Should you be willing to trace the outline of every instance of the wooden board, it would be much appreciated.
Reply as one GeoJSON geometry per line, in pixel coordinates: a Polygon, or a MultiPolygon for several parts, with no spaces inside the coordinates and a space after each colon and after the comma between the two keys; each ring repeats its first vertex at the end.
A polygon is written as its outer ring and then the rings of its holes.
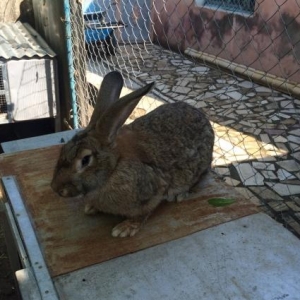
{"type": "Polygon", "coordinates": [[[205,176],[198,187],[197,198],[179,203],[164,203],[155,211],[141,230],[135,237],[122,239],[111,237],[111,229],[122,219],[115,216],[101,214],[94,216],[87,216],[83,214],[84,198],[67,199],[58,197],[50,188],[50,183],[55,164],[60,150],[60,145],[47,148],[21,152],[14,154],[1,154],[0,159],[0,177],[4,176],[15,175],[20,186],[21,193],[30,216],[47,264],[52,277],[63,274],[149,247],[185,236],[204,229],[257,212],[256,206],[245,200],[235,190],[210,173],[205,176]],[[225,207],[214,207],[208,204],[207,200],[213,197],[230,197],[237,201],[233,204],[225,207]]]}

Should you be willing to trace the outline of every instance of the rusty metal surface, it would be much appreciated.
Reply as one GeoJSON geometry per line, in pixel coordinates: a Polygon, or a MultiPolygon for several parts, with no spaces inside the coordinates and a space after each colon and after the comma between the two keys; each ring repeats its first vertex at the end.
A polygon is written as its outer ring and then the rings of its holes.
{"type": "Polygon", "coordinates": [[[0,176],[16,175],[24,201],[30,215],[49,270],[53,277],[149,247],[185,236],[197,231],[201,230],[257,212],[256,206],[243,199],[232,187],[227,186],[221,181],[210,174],[204,178],[199,186],[200,191],[195,199],[178,203],[165,203],[156,210],[141,230],[135,237],[123,239],[111,237],[111,229],[122,219],[118,217],[101,214],[92,217],[84,215],[83,210],[84,203],[82,198],[70,199],[64,199],[57,196],[50,188],[50,182],[55,163],[59,153],[60,146],[21,152],[14,154],[6,154],[0,155],[0,176]],[[213,207],[208,204],[207,199],[220,196],[233,198],[237,201],[233,204],[225,207],[213,207]]]}

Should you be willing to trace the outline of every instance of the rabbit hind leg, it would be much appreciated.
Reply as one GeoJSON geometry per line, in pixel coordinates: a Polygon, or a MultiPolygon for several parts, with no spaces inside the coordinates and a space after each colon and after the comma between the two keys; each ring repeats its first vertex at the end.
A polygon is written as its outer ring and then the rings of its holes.
{"type": "Polygon", "coordinates": [[[175,196],[176,202],[181,202],[185,200],[189,199],[190,193],[189,191],[184,191],[186,192],[183,192],[175,196]]]}
{"type": "Polygon", "coordinates": [[[171,189],[168,192],[168,194],[166,200],[169,202],[174,202],[172,201],[180,202],[187,199],[189,196],[189,186],[183,186],[179,188],[171,189]]]}

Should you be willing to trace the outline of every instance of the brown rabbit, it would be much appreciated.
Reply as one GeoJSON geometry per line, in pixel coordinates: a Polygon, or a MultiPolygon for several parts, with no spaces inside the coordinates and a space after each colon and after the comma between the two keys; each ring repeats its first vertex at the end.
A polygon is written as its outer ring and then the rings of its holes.
{"type": "Polygon", "coordinates": [[[199,178],[211,165],[214,140],[214,133],[209,121],[202,111],[182,102],[163,105],[144,116],[137,119],[129,125],[122,126],[140,100],[153,87],[152,83],[119,99],[123,83],[122,75],[117,72],[111,72],[105,76],[98,95],[96,105],[89,124],[86,129],[78,133],[67,143],[63,146],[56,167],[51,185],[54,191],[65,198],[83,194],[86,202],[85,209],[85,214],[93,214],[99,211],[123,216],[127,219],[114,227],[112,231],[113,236],[125,237],[135,235],[152,211],[164,200],[181,200],[197,182],[199,178]]]}

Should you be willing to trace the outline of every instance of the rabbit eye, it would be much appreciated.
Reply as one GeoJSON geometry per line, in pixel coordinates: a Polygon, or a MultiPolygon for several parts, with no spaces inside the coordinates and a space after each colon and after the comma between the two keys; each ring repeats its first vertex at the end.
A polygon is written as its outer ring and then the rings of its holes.
{"type": "Polygon", "coordinates": [[[81,166],[84,167],[88,166],[89,162],[90,164],[91,155],[87,155],[83,157],[81,161],[81,166]]]}

